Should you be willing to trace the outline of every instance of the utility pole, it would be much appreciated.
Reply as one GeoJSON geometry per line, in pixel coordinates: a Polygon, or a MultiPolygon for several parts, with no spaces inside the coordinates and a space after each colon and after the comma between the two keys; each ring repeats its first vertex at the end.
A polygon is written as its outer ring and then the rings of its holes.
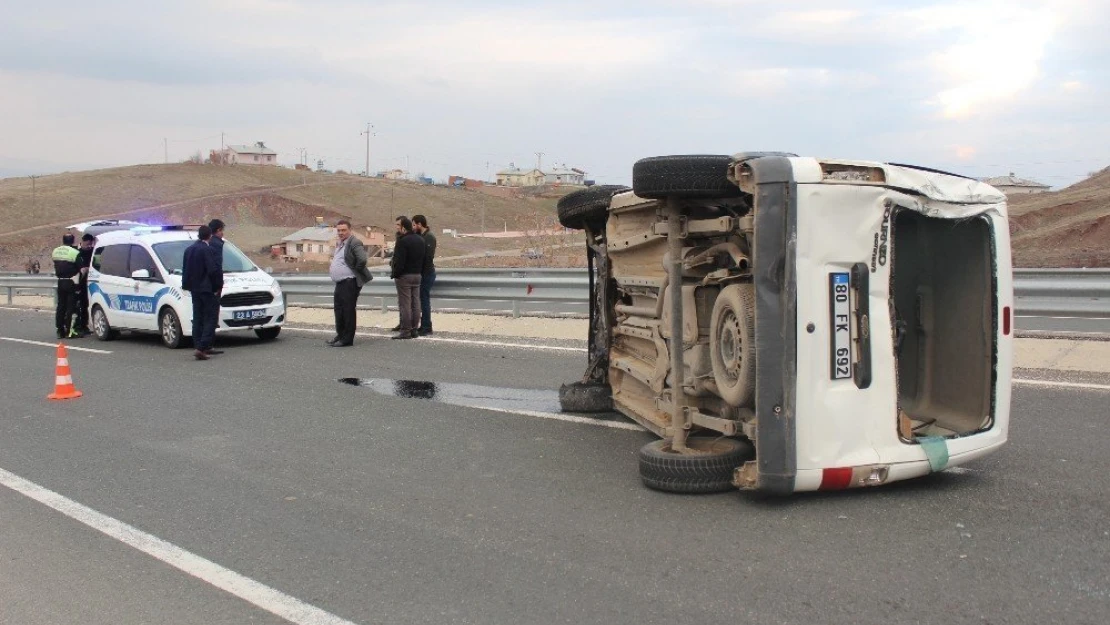
{"type": "Polygon", "coordinates": [[[32,181],[32,215],[34,215],[36,211],[36,178],[39,177],[35,175],[31,175],[30,177],[32,181]]]}
{"type": "Polygon", "coordinates": [[[164,160],[165,164],[168,164],[168,138],[164,138],[164,160]]]}
{"type": "Polygon", "coordinates": [[[537,158],[537,170],[540,170],[542,173],[542,156],[546,153],[540,152],[536,152],[537,158]]]}
{"type": "Polygon", "coordinates": [[[224,150],[224,142],[225,144],[224,137],[225,133],[221,131],[221,149],[220,147],[221,155],[224,150]]]}
{"type": "Polygon", "coordinates": [[[367,130],[360,134],[364,134],[366,137],[366,163],[365,176],[370,177],[369,159],[370,149],[370,138],[372,134],[373,125],[371,123],[367,123],[367,130]]]}
{"type": "Polygon", "coordinates": [[[487,174],[485,180],[487,183],[490,182],[490,165],[489,161],[486,162],[486,166],[487,174]]]}

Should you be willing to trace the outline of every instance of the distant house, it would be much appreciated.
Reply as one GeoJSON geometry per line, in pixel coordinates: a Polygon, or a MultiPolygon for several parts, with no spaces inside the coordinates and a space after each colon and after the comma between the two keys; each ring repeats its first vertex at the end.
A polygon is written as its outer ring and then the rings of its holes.
{"type": "Polygon", "coordinates": [[[530,187],[546,185],[583,185],[585,180],[585,171],[575,168],[568,168],[563,165],[543,170],[536,168],[525,170],[513,166],[497,172],[497,184],[501,186],[518,187],[530,187]]]}
{"type": "MultiPolygon", "coordinates": [[[[271,255],[282,257],[286,262],[330,262],[339,240],[335,228],[321,223],[297,231],[283,238],[281,243],[271,246],[271,255]]],[[[372,257],[382,256],[386,246],[385,233],[372,226],[367,226],[364,233],[354,232],[353,235],[358,237],[367,247],[368,254],[372,257]]]]}
{"type": "Polygon", "coordinates": [[[1008,195],[1028,194],[1044,192],[1050,190],[1050,186],[1034,181],[1016,177],[1012,171],[1008,176],[1002,176],[984,179],[983,181],[1008,195]]]}
{"type": "Polygon", "coordinates": [[[229,164],[252,165],[277,165],[277,152],[264,145],[264,142],[257,142],[253,145],[230,145],[225,148],[222,154],[224,163],[229,164]]]}
{"type": "Polygon", "coordinates": [[[383,172],[379,172],[378,177],[380,177],[391,180],[402,180],[407,178],[407,172],[401,169],[393,169],[383,172]]]}

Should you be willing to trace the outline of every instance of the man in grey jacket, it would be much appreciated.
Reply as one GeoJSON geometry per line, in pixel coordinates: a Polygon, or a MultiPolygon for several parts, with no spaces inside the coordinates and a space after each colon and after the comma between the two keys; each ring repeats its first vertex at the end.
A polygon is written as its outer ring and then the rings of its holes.
{"type": "Polygon", "coordinates": [[[368,256],[364,245],[357,237],[352,235],[350,221],[340,220],[335,227],[339,240],[329,268],[329,274],[335,285],[333,304],[335,313],[336,337],[326,343],[333,347],[345,347],[353,344],[357,323],[356,315],[358,298],[363,285],[373,279],[367,267],[368,256]]]}

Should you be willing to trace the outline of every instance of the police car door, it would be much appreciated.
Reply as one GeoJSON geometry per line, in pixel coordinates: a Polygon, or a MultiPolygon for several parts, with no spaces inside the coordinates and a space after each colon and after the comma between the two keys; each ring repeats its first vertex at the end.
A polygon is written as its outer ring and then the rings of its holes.
{"type": "Polygon", "coordinates": [[[159,300],[168,291],[164,279],[150,253],[141,245],[131,244],[130,249],[128,267],[131,291],[130,295],[123,298],[125,308],[132,317],[135,328],[145,330],[158,330],[157,316],[159,300]]]}
{"type": "Polygon", "coordinates": [[[131,294],[132,288],[128,268],[130,246],[126,244],[111,244],[95,250],[89,281],[90,305],[101,307],[107,316],[109,325],[116,329],[135,328],[133,318],[124,308],[122,297],[131,294]]]}

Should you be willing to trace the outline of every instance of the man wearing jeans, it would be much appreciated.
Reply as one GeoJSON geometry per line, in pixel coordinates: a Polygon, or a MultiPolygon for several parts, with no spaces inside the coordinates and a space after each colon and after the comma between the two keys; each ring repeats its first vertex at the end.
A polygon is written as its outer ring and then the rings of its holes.
{"type": "Polygon", "coordinates": [[[353,345],[357,322],[356,314],[357,302],[362,286],[373,279],[367,267],[368,256],[364,245],[361,240],[352,235],[350,221],[340,220],[336,226],[336,233],[339,240],[329,268],[329,275],[335,284],[333,303],[335,316],[336,336],[326,344],[332,347],[345,347],[353,345]]]}
{"type": "Polygon", "coordinates": [[[425,255],[420,287],[421,320],[419,325],[418,334],[422,336],[432,334],[431,309],[430,302],[430,292],[435,282],[436,278],[434,263],[434,257],[437,243],[436,238],[429,228],[425,216],[418,214],[412,218],[414,231],[424,239],[425,245],[425,255]]]}
{"type": "Polygon", "coordinates": [[[425,244],[423,238],[413,230],[413,223],[408,218],[400,218],[399,225],[402,236],[396,241],[391,275],[396,283],[401,320],[399,333],[392,339],[412,339],[418,336],[418,327],[420,323],[420,302],[419,293],[425,258],[425,244]]]}

